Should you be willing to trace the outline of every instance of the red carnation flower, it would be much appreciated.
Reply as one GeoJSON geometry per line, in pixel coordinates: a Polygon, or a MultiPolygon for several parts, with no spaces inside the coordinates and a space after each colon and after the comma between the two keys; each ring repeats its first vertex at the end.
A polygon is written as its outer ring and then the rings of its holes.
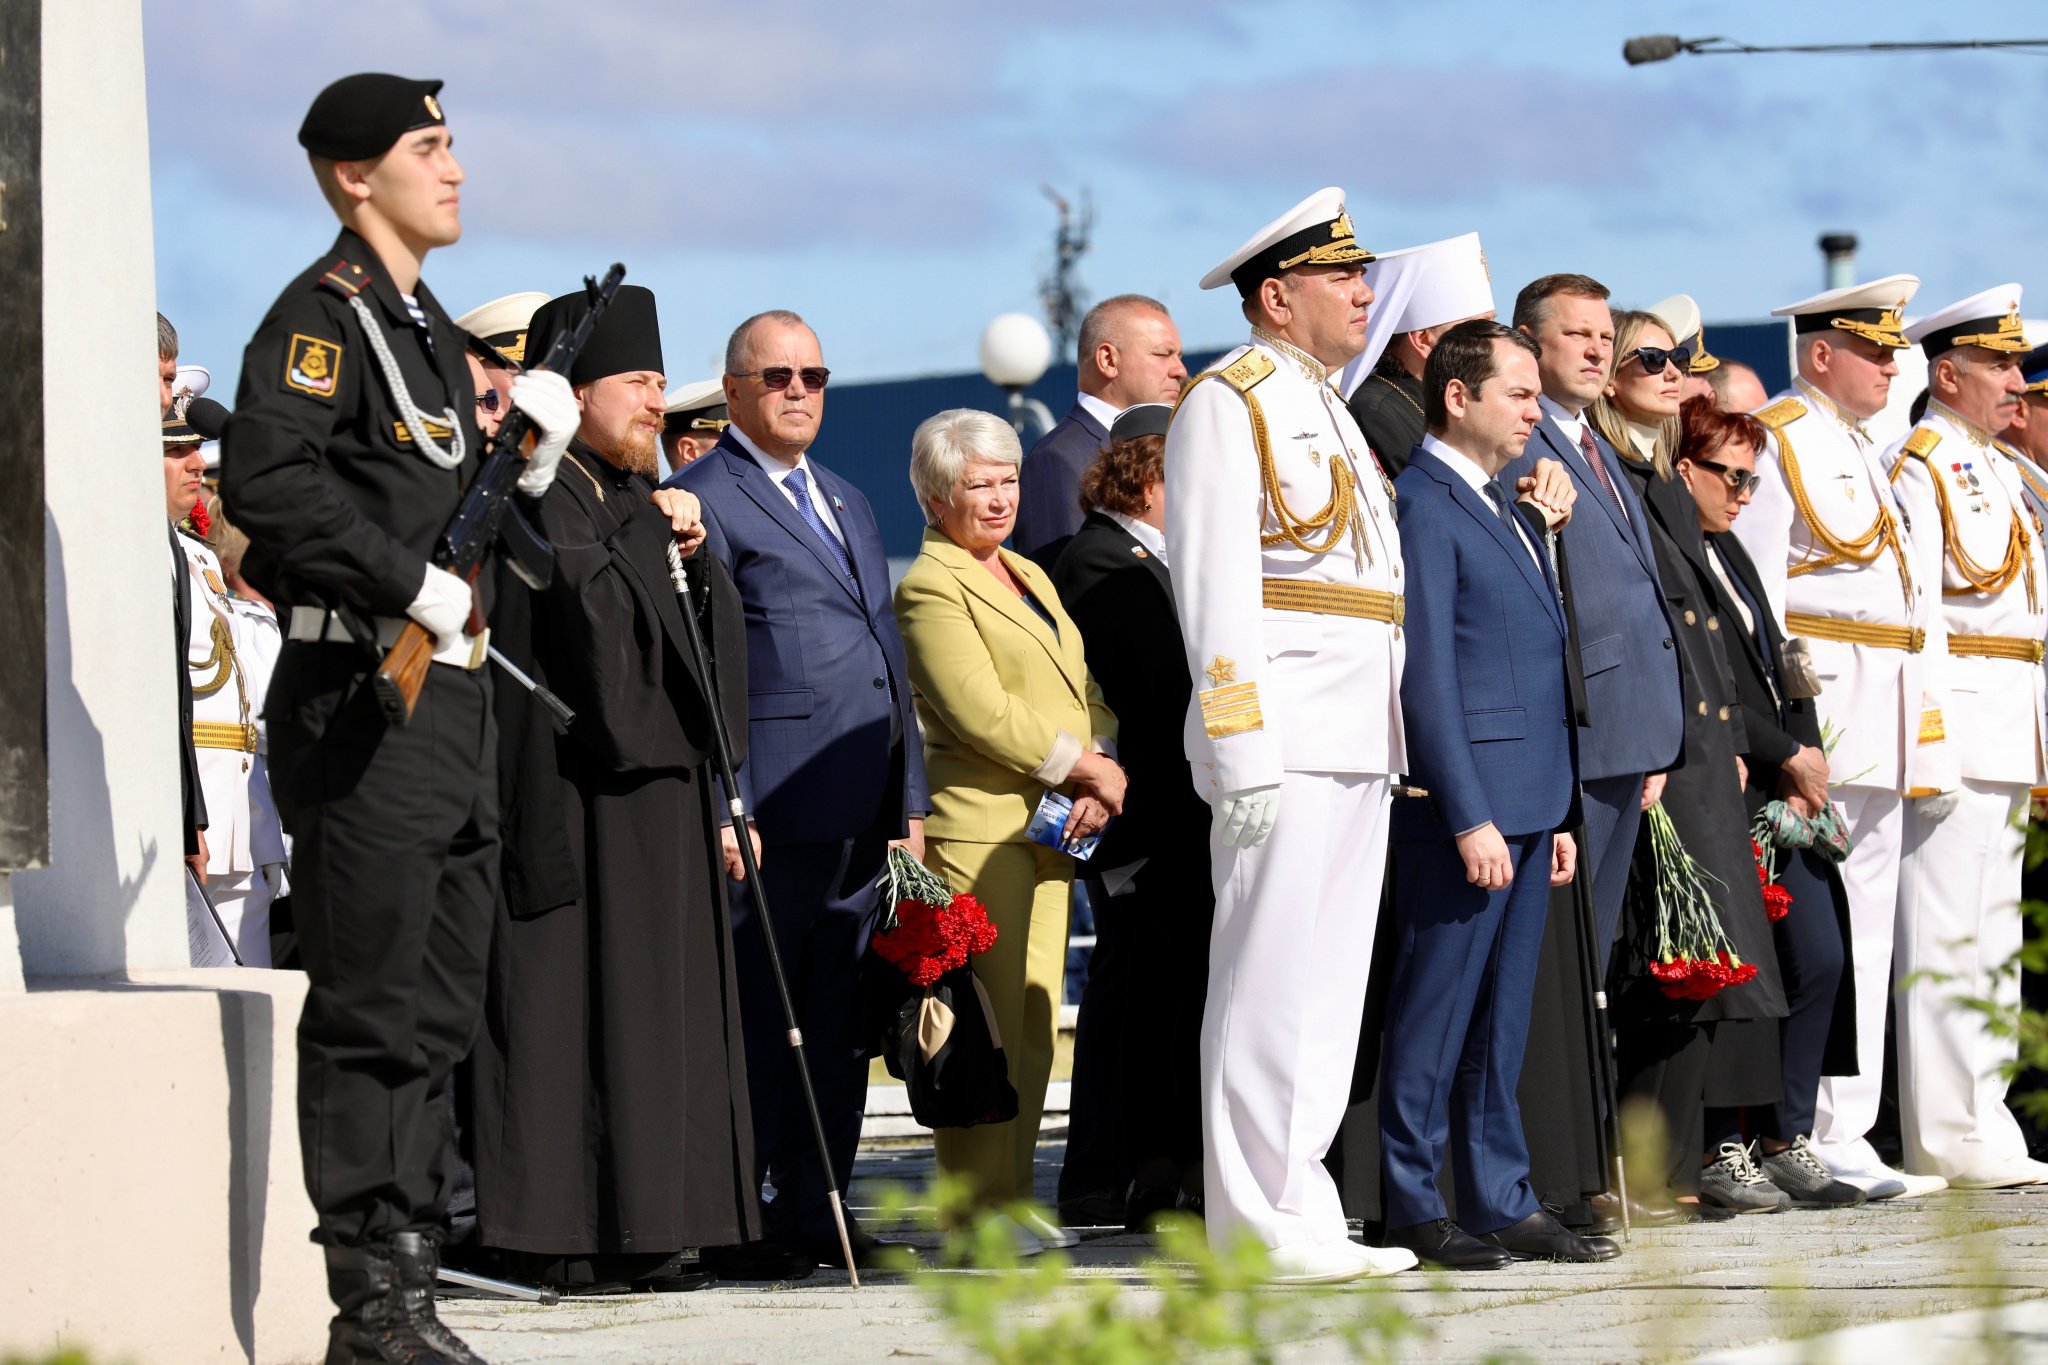
{"type": "Polygon", "coordinates": [[[1763,887],[1762,893],[1768,919],[1773,922],[1783,919],[1790,911],[1792,899],[1788,890],[1778,884],[1768,884],[1763,887]]]}

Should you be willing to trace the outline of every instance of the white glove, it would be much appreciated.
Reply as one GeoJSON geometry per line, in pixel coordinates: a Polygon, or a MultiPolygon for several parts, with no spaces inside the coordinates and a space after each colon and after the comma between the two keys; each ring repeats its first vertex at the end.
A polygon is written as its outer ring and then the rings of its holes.
{"type": "Polygon", "coordinates": [[[537,370],[523,372],[514,378],[508,394],[513,407],[525,413],[539,433],[526,469],[517,481],[518,492],[535,497],[544,494],[553,482],[561,456],[579,428],[580,414],[571,386],[562,375],[537,370]]]}
{"type": "Polygon", "coordinates": [[[473,598],[471,586],[461,578],[430,563],[426,569],[425,579],[413,602],[406,608],[406,614],[436,637],[437,644],[445,648],[460,641],[467,625],[473,598]]]}
{"type": "Polygon", "coordinates": [[[1279,786],[1275,784],[1235,790],[1225,794],[1217,811],[1222,840],[1226,845],[1244,848],[1260,846],[1267,838],[1273,827],[1277,813],[1279,786]]]}
{"type": "Polygon", "coordinates": [[[1924,819],[1931,822],[1939,822],[1952,813],[1959,801],[1959,791],[1947,791],[1928,796],[1919,797],[1915,799],[1916,812],[1924,819]]]}

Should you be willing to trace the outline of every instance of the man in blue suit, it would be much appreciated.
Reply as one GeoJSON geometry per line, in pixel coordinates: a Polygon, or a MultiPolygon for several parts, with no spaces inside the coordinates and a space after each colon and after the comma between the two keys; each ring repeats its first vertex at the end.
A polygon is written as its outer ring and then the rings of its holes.
{"type": "MultiPolygon", "coordinates": [[[[1529,1182],[1529,1158],[1516,1095],[1551,887],[1571,880],[1577,854],[1566,828],[1577,816],[1576,745],[1566,663],[1567,627],[1544,547],[1511,505],[1500,472],[1521,455],[1540,416],[1537,347],[1527,337],[1492,320],[1474,320],[1446,332],[1425,364],[1426,435],[1396,483],[1407,588],[1407,665],[1401,684],[1411,779],[1429,795],[1395,803],[1391,832],[1401,859],[1395,901],[1398,936],[1386,1022],[1380,1108],[1388,1245],[1409,1248],[1425,1263],[1452,1269],[1493,1269],[1514,1259],[1605,1260],[1620,1254],[1614,1242],[1570,1233],[1542,1208],[1529,1182]],[[1452,1139],[1459,1222],[1451,1222],[1436,1182],[1452,1139]]],[[[1569,518],[1573,496],[1534,506],[1546,523],[1569,518]]]]}
{"type": "Polygon", "coordinates": [[[1019,505],[1011,547],[1050,570],[1083,521],[1078,499],[1081,474],[1095,461],[1118,414],[1143,403],[1175,403],[1186,374],[1179,333],[1164,305],[1146,296],[1125,293],[1097,303],[1083,318],[1078,341],[1078,399],[1069,413],[1030,449],[1020,471],[1019,505]]]}
{"type": "Polygon", "coordinates": [[[1678,658],[1664,603],[1645,511],[1624,476],[1616,454],[1585,420],[1585,409],[1608,385],[1613,358],[1613,326],[1606,287],[1581,274],[1543,276],[1524,288],[1515,301],[1514,326],[1538,344],[1542,416],[1522,455],[1509,465],[1505,477],[1511,485],[1543,457],[1561,461],[1573,479],[1582,510],[1560,534],[1571,601],[1578,621],[1588,727],[1579,737],[1585,844],[1581,861],[1591,879],[1598,950],[1603,967],[1618,930],[1622,902],[1642,812],[1662,794],[1663,771],[1677,764],[1683,747],[1683,724],[1678,658]]]}
{"type": "MultiPolygon", "coordinates": [[[[807,458],[821,419],[827,372],[816,335],[796,314],[778,310],[751,317],[729,339],[723,383],[731,422],[714,449],[667,480],[699,497],[710,551],[728,566],[743,603],[748,652],[749,759],[741,774],[761,840],[761,872],[820,1107],[838,1190],[847,1190],[860,1131],[867,1082],[860,1037],[859,968],[876,912],[875,883],[892,840],[922,854],[922,824],[929,805],[903,644],[894,618],[882,540],[870,504],[852,484],[807,458]]],[[[763,1221],[769,1240],[826,1265],[841,1262],[825,1184],[750,894],[733,887],[733,924],[759,1169],[776,1192],[763,1221]]],[[[734,1276],[783,1274],[772,1255],[757,1254],[720,1268],[734,1276]]],[[[856,1232],[855,1259],[865,1263],[876,1243],[856,1232]]],[[[727,828],[728,872],[738,875],[737,846],[727,828]]]]}

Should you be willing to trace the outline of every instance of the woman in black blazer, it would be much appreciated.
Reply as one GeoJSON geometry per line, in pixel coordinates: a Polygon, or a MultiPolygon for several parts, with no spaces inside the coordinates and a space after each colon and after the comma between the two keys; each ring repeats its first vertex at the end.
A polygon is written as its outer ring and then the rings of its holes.
{"type": "Polygon", "coordinates": [[[1757,967],[1756,977],[1699,1002],[1669,999],[1654,976],[1657,865],[1647,824],[1640,835],[1624,912],[1624,929],[1609,981],[1623,1094],[1654,1098],[1664,1113],[1670,1139],[1668,1183],[1675,1202],[1657,1200],[1646,1173],[1629,1181],[1646,1205],[1635,1216],[1648,1224],[1726,1215],[1717,1206],[1695,1211],[1707,1108],[1768,1103],[1779,1093],[1777,1021],[1787,1014],[1772,935],[1756,876],[1738,760],[1746,747],[1739,705],[1729,673],[1727,630],[1705,587],[1710,571],[1693,498],[1672,467],[1685,358],[1660,320],[1647,313],[1616,313],[1616,361],[1608,393],[1592,405],[1591,420],[1618,450],[1648,518],[1665,605],[1680,659],[1686,729],[1682,763],[1668,773],[1661,803],[1686,851],[1718,884],[1713,893],[1722,926],[1742,960],[1757,967]]]}
{"type": "Polygon", "coordinates": [[[1135,797],[1108,827],[1087,871],[1098,931],[1077,1021],[1071,1137],[1059,1191],[1062,1204],[1128,1187],[1127,1224],[1140,1231],[1154,1212],[1200,1205],[1202,1139],[1199,1103],[1199,1036],[1206,990],[1213,899],[1205,850],[1211,810],[1195,789],[1181,733],[1193,688],[1174,605],[1162,531],[1164,434],[1171,407],[1150,403],[1125,411],[1112,427],[1111,440],[1081,480],[1082,525],[1051,569],[1061,601],[1081,632],[1091,673],[1119,721],[1118,752],[1135,797]]]}
{"type": "MultiPolygon", "coordinates": [[[[1779,1029],[1783,1095],[1772,1105],[1710,1110],[1707,1125],[1709,1167],[1702,1194],[1709,1199],[1746,1178],[1743,1130],[1759,1145],[1761,1173],[1786,1192],[1795,1208],[1861,1203],[1861,1191],[1832,1179],[1808,1152],[1820,1076],[1854,1074],[1856,1066],[1854,993],[1847,900],[1836,865],[1811,849],[1777,852],[1777,882],[1791,894],[1791,910],[1772,926],[1789,1010],[1779,1029]]],[[[1742,706],[1748,773],[1745,795],[1752,816],[1775,798],[1810,816],[1827,800],[1828,771],[1813,700],[1788,694],[1799,691],[1786,666],[1786,644],[1752,561],[1730,528],[1753,492],[1756,454],[1766,438],[1762,425],[1747,415],[1719,412],[1704,398],[1686,403],[1676,472],[1693,492],[1712,571],[1704,581],[1728,630],[1726,656],[1742,706]]]]}

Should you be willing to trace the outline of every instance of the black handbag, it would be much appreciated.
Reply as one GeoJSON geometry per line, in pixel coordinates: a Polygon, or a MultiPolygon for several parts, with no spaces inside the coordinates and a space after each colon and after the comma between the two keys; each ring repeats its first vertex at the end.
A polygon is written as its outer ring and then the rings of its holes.
{"type": "Polygon", "coordinates": [[[927,1128],[962,1128],[1014,1120],[1019,1113],[1019,1098],[1008,1077],[1006,1057],[988,997],[969,964],[945,973],[930,988],[915,988],[891,969],[903,991],[884,1027],[883,1058],[890,1075],[905,1083],[914,1119],[927,1128]]]}

